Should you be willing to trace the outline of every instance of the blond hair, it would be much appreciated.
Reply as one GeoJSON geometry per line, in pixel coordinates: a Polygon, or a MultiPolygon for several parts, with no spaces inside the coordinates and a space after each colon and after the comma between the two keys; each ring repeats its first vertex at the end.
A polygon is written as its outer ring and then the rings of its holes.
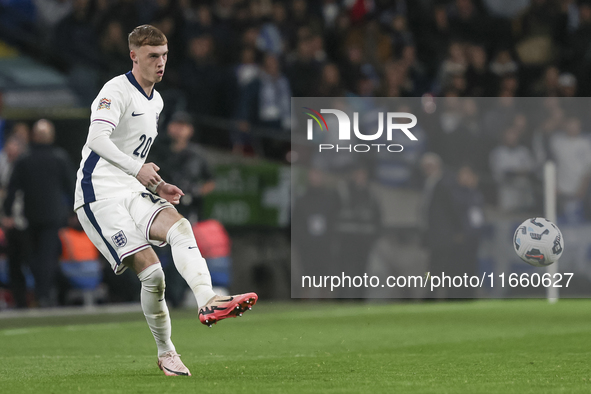
{"type": "Polygon", "coordinates": [[[133,29],[133,31],[129,34],[128,39],[129,49],[139,48],[146,45],[151,46],[159,46],[167,44],[167,39],[164,33],[157,28],[153,26],[149,25],[142,25],[133,29]]]}

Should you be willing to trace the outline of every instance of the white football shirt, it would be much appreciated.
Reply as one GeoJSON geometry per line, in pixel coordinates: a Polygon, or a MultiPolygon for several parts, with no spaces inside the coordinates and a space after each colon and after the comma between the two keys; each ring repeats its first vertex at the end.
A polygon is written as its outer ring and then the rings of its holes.
{"type": "MultiPolygon", "coordinates": [[[[138,168],[142,166],[157,135],[157,126],[159,115],[163,108],[163,101],[159,93],[154,88],[150,97],[148,97],[131,72],[115,77],[106,83],[92,104],[91,127],[97,122],[110,132],[109,138],[120,151],[138,163],[138,168]]],[[[130,175],[101,157],[89,148],[89,137],[82,150],[82,159],[77,175],[74,210],[85,204],[98,200],[120,196],[136,191],[145,191],[146,189],[134,176],[130,175]]]]}

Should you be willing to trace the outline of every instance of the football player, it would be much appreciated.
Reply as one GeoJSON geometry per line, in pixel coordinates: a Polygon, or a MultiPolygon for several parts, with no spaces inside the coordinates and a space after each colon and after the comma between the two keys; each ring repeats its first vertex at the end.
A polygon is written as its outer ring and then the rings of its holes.
{"type": "Polygon", "coordinates": [[[177,186],[165,182],[158,174],[159,167],[153,163],[144,163],[156,136],[158,119],[163,107],[163,100],[153,86],[163,79],[168,53],[167,39],[161,31],[150,25],[136,27],[128,36],[132,70],[116,77],[105,84],[92,104],[90,124],[87,140],[82,150],[82,160],[77,175],[75,199],[75,210],[84,229],[94,244],[111,264],[115,273],[119,274],[130,267],[141,281],[141,306],[158,348],[158,366],[168,376],[191,375],[181,360],[171,340],[171,321],[164,297],[165,281],[164,273],[152,245],[162,246],[167,243],[171,246],[174,264],[193,292],[199,306],[200,322],[210,326],[219,320],[240,315],[254,305],[258,298],[255,292],[227,297],[218,296],[213,292],[211,279],[207,265],[198,248],[189,221],[178,213],[174,206],[178,204],[183,193],[177,186]]]}

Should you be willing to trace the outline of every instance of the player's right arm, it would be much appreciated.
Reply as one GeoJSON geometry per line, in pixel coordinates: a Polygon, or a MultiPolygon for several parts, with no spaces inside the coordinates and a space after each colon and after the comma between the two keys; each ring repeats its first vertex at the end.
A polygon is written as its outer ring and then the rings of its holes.
{"type": "Polygon", "coordinates": [[[91,123],[87,143],[88,147],[106,161],[130,175],[138,179],[143,186],[149,186],[158,184],[161,179],[157,172],[159,169],[154,163],[148,163],[142,164],[120,150],[113,142],[110,138],[112,133],[119,123],[127,105],[124,93],[121,89],[112,84],[107,84],[103,88],[92,105],[91,123]]]}

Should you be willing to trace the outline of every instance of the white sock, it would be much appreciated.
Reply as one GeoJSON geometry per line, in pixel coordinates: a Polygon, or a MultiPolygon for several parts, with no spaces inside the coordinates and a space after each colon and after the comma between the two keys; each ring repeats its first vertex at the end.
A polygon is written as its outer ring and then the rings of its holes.
{"type": "Polygon", "coordinates": [[[196,241],[190,223],[187,219],[183,218],[176,222],[168,231],[166,240],[171,247],[174,262],[178,271],[188,284],[195,296],[199,307],[205,305],[215,294],[212,289],[211,277],[205,260],[202,256],[197,246],[196,241]]]}
{"type": "Polygon", "coordinates": [[[176,351],[171,339],[171,322],[166,302],[164,299],[165,287],[165,277],[160,263],[149,266],[137,275],[142,284],[141,295],[141,304],[146,320],[155,339],[158,349],[158,355],[160,356],[169,351],[176,351]]]}

